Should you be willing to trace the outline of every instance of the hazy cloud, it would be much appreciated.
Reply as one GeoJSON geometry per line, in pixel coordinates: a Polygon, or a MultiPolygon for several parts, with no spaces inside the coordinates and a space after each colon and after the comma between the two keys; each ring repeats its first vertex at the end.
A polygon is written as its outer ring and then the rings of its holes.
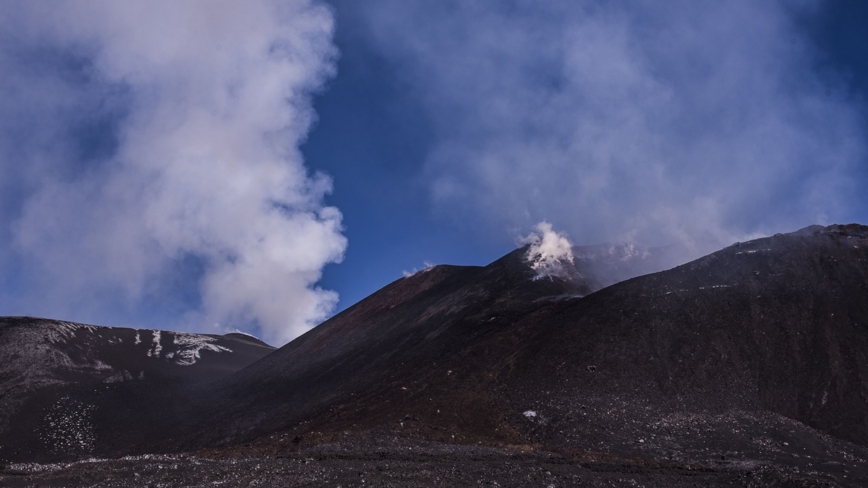
{"type": "Polygon", "coordinates": [[[37,1],[7,4],[0,22],[0,66],[5,74],[0,82],[0,167],[4,175],[0,205],[2,262],[16,280],[3,291],[6,310],[101,322],[129,316],[155,326],[197,328],[214,324],[258,332],[266,341],[285,342],[325,318],[338,299],[335,293],[315,287],[325,264],[341,260],[346,245],[339,211],[322,203],[332,184],[326,176],[307,172],[298,149],[314,119],[310,97],[334,73],[333,20],[329,10],[314,0],[165,2],[37,1]],[[170,310],[148,313],[154,302],[170,310]]]}
{"type": "Polygon", "coordinates": [[[436,143],[426,163],[433,201],[442,213],[464,221],[479,232],[516,232],[544,219],[565,230],[580,244],[627,238],[653,245],[686,238],[722,243],[755,233],[791,230],[804,225],[866,217],[858,192],[865,176],[864,125],[857,102],[826,73],[821,76],[815,68],[817,52],[795,23],[794,13],[804,14],[811,4],[786,2],[628,1],[443,1],[375,0],[358,11],[367,18],[372,42],[406,74],[406,84],[423,103],[434,125],[436,143]]]}

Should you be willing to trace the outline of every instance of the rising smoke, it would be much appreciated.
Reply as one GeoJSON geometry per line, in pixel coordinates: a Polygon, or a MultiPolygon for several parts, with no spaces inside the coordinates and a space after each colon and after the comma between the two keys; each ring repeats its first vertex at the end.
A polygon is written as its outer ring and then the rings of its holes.
{"type": "Polygon", "coordinates": [[[550,223],[543,221],[534,226],[536,231],[521,239],[520,243],[528,246],[525,258],[536,273],[535,279],[550,277],[566,277],[567,273],[564,267],[566,263],[574,264],[574,259],[571,242],[561,233],[554,231],[550,223]]]}
{"type": "Polygon", "coordinates": [[[30,1],[6,4],[0,22],[0,61],[4,74],[0,87],[0,169],[4,175],[0,213],[3,224],[0,263],[8,271],[3,310],[103,323],[129,316],[147,325],[213,331],[237,328],[261,334],[268,342],[285,343],[325,318],[337,301],[336,293],[315,287],[325,264],[340,261],[346,245],[339,211],[322,203],[332,184],[326,176],[307,172],[298,149],[314,119],[310,98],[334,72],[333,19],[330,10],[314,0],[79,2],[30,1]],[[153,303],[175,303],[171,313],[156,317],[149,308],[153,303]],[[189,287],[199,293],[180,297],[189,287]]]}
{"type": "Polygon", "coordinates": [[[480,233],[504,235],[546,219],[582,244],[629,240],[655,246],[680,240],[712,248],[753,235],[793,230],[812,223],[855,220],[868,216],[859,190],[865,183],[864,122],[859,114],[861,103],[839,83],[834,73],[817,70],[820,55],[799,26],[798,15],[809,14],[815,2],[697,1],[692,0],[607,2],[602,0],[486,1],[372,0],[356,13],[367,17],[371,41],[395,64],[432,123],[434,144],[425,163],[434,204],[440,211],[480,233]]]}

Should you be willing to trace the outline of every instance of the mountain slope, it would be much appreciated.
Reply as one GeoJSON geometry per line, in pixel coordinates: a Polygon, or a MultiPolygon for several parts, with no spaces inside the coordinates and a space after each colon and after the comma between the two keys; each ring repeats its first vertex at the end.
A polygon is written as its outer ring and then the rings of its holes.
{"type": "Polygon", "coordinates": [[[519,250],[484,268],[437,267],[394,283],[234,376],[221,393],[219,407],[204,416],[191,445],[229,444],[261,436],[278,449],[291,449],[312,440],[341,437],[344,433],[386,429],[438,441],[503,445],[538,445],[552,450],[705,463],[710,449],[717,458],[788,459],[786,444],[826,460],[841,456],[841,439],[867,445],[868,338],[868,228],[830,225],[735,245],[675,269],[628,280],[580,298],[583,284],[559,278],[536,279],[519,250]]]}
{"type": "MultiPolygon", "coordinates": [[[[577,246],[573,263],[565,263],[560,276],[540,276],[527,265],[527,248],[519,249],[485,267],[436,266],[396,281],[233,377],[233,383],[216,397],[223,399],[209,428],[194,428],[201,443],[236,440],[279,429],[307,419],[324,419],[323,413],[337,407],[347,422],[364,424],[397,423],[391,410],[373,406],[382,401],[391,402],[393,409],[407,401],[416,403],[412,385],[437,385],[437,395],[450,397],[452,404],[471,412],[497,401],[486,389],[470,386],[489,374],[490,360],[500,361],[498,353],[485,344],[492,332],[499,331],[522,316],[553,301],[587,295],[619,276],[634,276],[650,269],[654,270],[670,261],[675,247],[646,250],[629,246],[577,246]],[[467,386],[456,390],[452,388],[456,383],[467,386]]],[[[492,432],[497,428],[489,415],[455,416],[457,435],[492,432]]]]}
{"type": "Polygon", "coordinates": [[[243,368],[275,349],[251,337],[238,334],[221,336],[138,329],[103,327],[24,317],[0,318],[0,449],[1,459],[51,459],[111,452],[120,453],[144,442],[158,442],[161,436],[171,436],[171,425],[184,421],[178,417],[190,406],[192,394],[206,383],[243,368]]]}
{"type": "Polygon", "coordinates": [[[815,227],[733,246],[673,270],[630,280],[576,301],[558,303],[523,318],[521,326],[534,327],[537,332],[516,362],[523,366],[507,373],[514,410],[532,408],[551,422],[535,434],[560,445],[588,445],[588,438],[617,437],[633,439],[661,434],[647,426],[691,412],[714,417],[741,416],[748,423],[767,414],[793,420],[838,438],[868,445],[868,228],[861,226],[831,226],[827,228],[815,227]],[[610,434],[625,430],[626,421],[639,425],[630,433],[610,434]]]}

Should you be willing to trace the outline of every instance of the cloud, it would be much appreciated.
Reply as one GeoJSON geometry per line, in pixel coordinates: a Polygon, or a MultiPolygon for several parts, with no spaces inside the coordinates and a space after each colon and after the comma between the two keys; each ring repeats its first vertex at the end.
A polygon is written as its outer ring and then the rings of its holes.
{"type": "Polygon", "coordinates": [[[586,244],[630,237],[651,246],[688,238],[721,244],[753,234],[790,230],[809,224],[868,217],[859,189],[865,182],[865,125],[859,110],[864,108],[832,75],[815,69],[820,55],[797,25],[796,15],[810,14],[811,3],[658,1],[603,2],[594,0],[533,2],[377,0],[364,4],[371,42],[404,73],[407,88],[422,102],[433,127],[435,143],[425,162],[433,203],[439,212],[481,233],[507,235],[546,219],[586,244]]]}
{"type": "Polygon", "coordinates": [[[4,288],[4,309],[97,322],[125,320],[172,328],[185,320],[187,329],[212,324],[259,332],[266,341],[284,343],[327,317],[338,299],[336,293],[315,287],[325,264],[341,261],[346,244],[339,211],[322,203],[332,185],[328,177],[307,171],[298,148],[315,120],[310,97],[335,73],[332,11],[315,1],[190,1],[106,2],[23,2],[6,9],[0,24],[0,64],[5,74],[0,84],[0,168],[5,176],[0,190],[8,190],[0,204],[2,258],[0,263],[16,276],[4,288]]]}

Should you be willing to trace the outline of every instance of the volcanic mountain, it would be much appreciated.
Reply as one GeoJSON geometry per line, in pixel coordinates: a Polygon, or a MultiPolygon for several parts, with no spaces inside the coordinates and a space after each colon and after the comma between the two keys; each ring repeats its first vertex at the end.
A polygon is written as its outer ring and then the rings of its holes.
{"type": "MultiPolygon", "coordinates": [[[[90,453],[106,456],[129,452],[186,451],[205,448],[246,455],[287,456],[329,445],[347,446],[344,454],[366,449],[353,438],[400,438],[410,445],[487,446],[512,452],[546,452],[567,464],[622,469],[699,470],[726,482],[795,484],[868,482],[868,226],[832,225],[740,243],[672,269],[654,273],[685,251],[674,247],[643,250],[626,247],[573,248],[573,260],[561,262],[558,274],[541,275],[529,265],[527,248],[517,250],[485,267],[434,266],[391,284],[276,351],[265,354],[261,344],[249,344],[262,358],[244,367],[220,367],[221,373],[206,373],[204,359],[229,357],[215,351],[202,351],[202,375],[191,381],[169,374],[166,381],[198,386],[170,389],[172,411],[158,410],[171,429],[160,437],[139,435],[106,443],[95,436],[90,453]]],[[[117,375],[133,377],[144,369],[118,364],[110,372],[66,377],[64,387],[73,390],[81,412],[91,404],[120,419],[136,408],[122,395],[111,396],[117,404],[91,403],[82,386],[117,375]]],[[[53,404],[44,400],[31,408],[31,423],[48,418],[53,404]]],[[[47,443],[40,452],[15,454],[16,460],[48,453],[47,443]]],[[[128,397],[140,401],[152,392],[140,388],[128,397]]],[[[21,371],[4,376],[7,385],[20,380],[21,371]]]]}
{"type": "Polygon", "coordinates": [[[571,448],[622,449],[636,455],[654,448],[653,437],[668,437],[663,426],[692,413],[718,422],[722,415],[777,416],[858,444],[868,444],[868,264],[868,228],[860,226],[811,227],[798,232],[737,244],[672,270],[631,279],[583,297],[575,292],[587,284],[558,278],[537,279],[524,261],[525,250],[518,250],[484,268],[438,266],[392,284],[230,378],[221,409],[231,437],[313,422],[318,430],[363,430],[386,424],[434,439],[518,443],[530,440],[571,448]]]}

